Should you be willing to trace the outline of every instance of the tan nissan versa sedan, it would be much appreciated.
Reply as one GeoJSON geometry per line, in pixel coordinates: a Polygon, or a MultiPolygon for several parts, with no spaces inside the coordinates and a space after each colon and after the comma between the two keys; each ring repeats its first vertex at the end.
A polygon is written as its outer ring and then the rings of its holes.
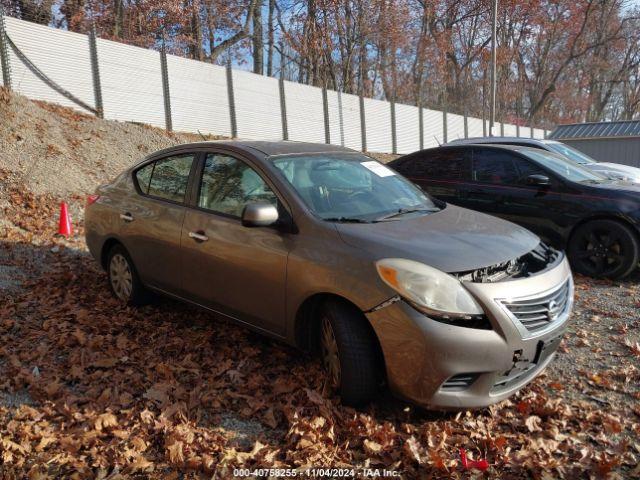
{"type": "Polygon", "coordinates": [[[361,404],[371,399],[384,381],[397,395],[431,408],[477,408],[505,399],[533,379],[551,361],[566,328],[573,301],[573,281],[565,255],[542,244],[535,235],[509,222],[434,200],[388,167],[360,153],[336,146],[291,142],[249,142],[232,141],[185,144],[153,154],[90,196],[86,212],[86,240],[91,253],[107,270],[112,291],[120,299],[135,305],[143,302],[149,289],[210,309],[300,348],[320,353],[332,383],[346,404],[361,404]]]}

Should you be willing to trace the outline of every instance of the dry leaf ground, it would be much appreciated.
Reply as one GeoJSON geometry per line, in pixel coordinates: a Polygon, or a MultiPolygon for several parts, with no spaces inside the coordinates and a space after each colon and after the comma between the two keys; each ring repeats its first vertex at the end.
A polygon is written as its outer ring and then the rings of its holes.
{"type": "Polygon", "coordinates": [[[289,348],[193,308],[166,300],[137,310],[121,306],[109,294],[105,275],[85,250],[82,234],[82,195],[68,195],[77,235],[68,240],[54,238],[60,190],[34,193],[20,168],[0,170],[0,451],[1,478],[231,478],[235,467],[385,467],[402,473],[403,478],[631,478],[640,476],[640,354],[639,275],[620,283],[577,279],[577,307],[570,330],[551,369],[511,399],[485,410],[455,414],[428,412],[404,403],[383,392],[378,400],[360,411],[340,406],[338,399],[325,397],[319,362],[289,348]],[[458,449],[465,448],[472,458],[485,458],[491,466],[486,473],[462,470],[458,449]]]}

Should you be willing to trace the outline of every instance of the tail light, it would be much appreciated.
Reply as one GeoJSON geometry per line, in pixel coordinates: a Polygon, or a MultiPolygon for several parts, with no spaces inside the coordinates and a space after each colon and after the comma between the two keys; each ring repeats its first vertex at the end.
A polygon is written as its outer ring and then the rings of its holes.
{"type": "Polygon", "coordinates": [[[87,196],[86,207],[90,206],[91,205],[97,201],[100,197],[100,195],[92,194],[94,195],[89,195],[87,196]]]}

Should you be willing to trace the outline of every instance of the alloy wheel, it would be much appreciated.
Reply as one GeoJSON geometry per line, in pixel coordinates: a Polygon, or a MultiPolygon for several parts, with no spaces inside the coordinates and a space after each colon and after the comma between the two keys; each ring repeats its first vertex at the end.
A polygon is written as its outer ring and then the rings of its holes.
{"type": "Polygon", "coordinates": [[[130,299],[133,287],[133,278],[130,266],[128,260],[120,253],[116,253],[111,259],[109,270],[109,276],[112,288],[117,297],[121,300],[126,301],[130,299]]]}
{"type": "Polygon", "coordinates": [[[623,249],[623,245],[619,234],[613,231],[607,230],[593,229],[584,234],[574,255],[575,260],[580,262],[583,271],[590,272],[594,275],[604,276],[616,270],[624,261],[625,257],[623,249]]]}
{"type": "Polygon", "coordinates": [[[325,316],[322,320],[321,330],[321,344],[323,365],[329,377],[332,389],[339,389],[341,378],[341,372],[339,355],[337,342],[333,328],[329,319],[325,316]]]}

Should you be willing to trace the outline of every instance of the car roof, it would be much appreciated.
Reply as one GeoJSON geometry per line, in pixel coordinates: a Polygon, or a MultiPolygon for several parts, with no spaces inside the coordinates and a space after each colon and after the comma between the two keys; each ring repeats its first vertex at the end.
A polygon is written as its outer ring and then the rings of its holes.
{"type": "Polygon", "coordinates": [[[353,150],[345,147],[329,144],[324,144],[307,142],[289,141],[261,141],[239,140],[220,140],[218,141],[207,141],[188,143],[173,146],[153,154],[154,157],[160,155],[169,154],[175,151],[183,151],[191,148],[196,149],[202,149],[208,147],[227,147],[234,150],[244,151],[251,154],[260,153],[266,156],[293,154],[302,154],[332,152],[342,152],[357,153],[353,150]]]}
{"type": "Polygon", "coordinates": [[[402,156],[390,162],[392,164],[403,158],[408,158],[419,155],[424,153],[428,153],[451,149],[468,148],[479,146],[485,148],[494,148],[500,150],[523,151],[534,151],[539,152],[539,149],[532,147],[520,145],[497,144],[485,143],[478,144],[468,143],[460,144],[448,144],[418,151],[402,156]]]}
{"type": "Polygon", "coordinates": [[[504,142],[517,142],[522,144],[543,145],[550,143],[557,143],[559,142],[542,139],[538,139],[518,137],[508,137],[474,137],[470,138],[453,140],[445,144],[445,146],[453,145],[476,144],[484,144],[488,143],[495,144],[500,144],[504,142]]]}

